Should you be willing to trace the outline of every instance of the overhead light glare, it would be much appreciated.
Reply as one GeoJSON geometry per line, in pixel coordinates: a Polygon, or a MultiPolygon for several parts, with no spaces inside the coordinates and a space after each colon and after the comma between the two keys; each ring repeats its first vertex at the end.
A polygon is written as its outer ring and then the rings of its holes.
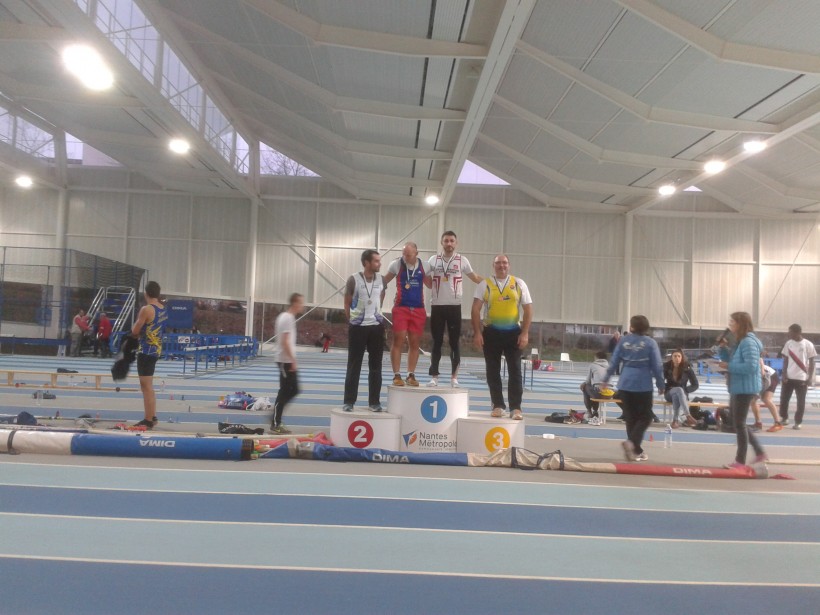
{"type": "Polygon", "coordinates": [[[440,202],[440,198],[436,195],[429,195],[425,198],[425,202],[429,205],[432,206],[436,205],[440,202]]]}
{"type": "Polygon", "coordinates": [[[188,141],[184,139],[180,138],[171,139],[168,146],[171,151],[178,154],[186,154],[190,149],[190,145],[188,141]]]}
{"type": "Polygon", "coordinates": [[[661,196],[668,196],[674,194],[676,191],[676,187],[671,184],[666,184],[659,187],[658,191],[661,196]]]}
{"type": "Polygon", "coordinates": [[[114,83],[113,74],[97,51],[87,45],[75,44],[64,48],[62,55],[64,64],[68,71],[79,79],[82,84],[91,90],[98,91],[110,88],[114,83]]]}
{"type": "Polygon", "coordinates": [[[704,171],[710,174],[716,174],[722,172],[726,167],[726,163],[721,160],[714,159],[710,160],[704,164],[704,171]]]}
{"type": "Polygon", "coordinates": [[[745,151],[753,154],[758,153],[762,151],[766,148],[766,143],[760,140],[755,139],[744,142],[743,146],[745,151]]]}
{"type": "Polygon", "coordinates": [[[693,185],[688,187],[683,190],[685,192],[702,192],[702,190],[696,186],[693,185]]]}
{"type": "Polygon", "coordinates": [[[15,183],[20,187],[25,188],[29,188],[33,185],[33,181],[31,177],[26,175],[21,175],[15,178],[15,183]]]}

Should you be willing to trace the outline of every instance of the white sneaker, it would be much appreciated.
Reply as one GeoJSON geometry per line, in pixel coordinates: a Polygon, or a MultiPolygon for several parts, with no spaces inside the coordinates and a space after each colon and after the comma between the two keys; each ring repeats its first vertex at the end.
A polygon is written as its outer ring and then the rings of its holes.
{"type": "Polygon", "coordinates": [[[437,387],[438,385],[438,377],[432,377],[430,381],[428,382],[427,386],[432,387],[437,387]]]}
{"type": "Polygon", "coordinates": [[[451,387],[454,388],[459,388],[459,383],[457,379],[458,378],[453,377],[452,379],[451,377],[451,387]]]}

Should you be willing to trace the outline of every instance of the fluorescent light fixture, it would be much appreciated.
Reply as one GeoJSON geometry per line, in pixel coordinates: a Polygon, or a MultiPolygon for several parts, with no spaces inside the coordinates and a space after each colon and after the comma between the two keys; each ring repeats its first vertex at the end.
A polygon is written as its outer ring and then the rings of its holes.
{"type": "Polygon", "coordinates": [[[726,168],[726,164],[724,161],[716,159],[707,161],[704,165],[704,171],[710,174],[714,174],[719,173],[726,168]]]}
{"type": "Polygon", "coordinates": [[[83,85],[92,90],[98,91],[110,88],[113,84],[113,75],[98,52],[89,46],[80,44],[74,44],[64,48],[62,55],[64,64],[68,71],[79,79],[83,85]]]}
{"type": "Polygon", "coordinates": [[[666,184],[659,187],[658,191],[661,196],[668,196],[674,194],[676,191],[676,187],[671,184],[666,184]]]}
{"type": "Polygon", "coordinates": [[[436,195],[431,194],[431,195],[426,196],[425,201],[428,205],[433,206],[439,203],[440,202],[440,198],[436,195]]]}
{"type": "Polygon", "coordinates": [[[33,185],[33,181],[31,177],[26,175],[21,175],[15,178],[15,183],[20,187],[25,188],[29,188],[33,185]]]}
{"type": "Polygon", "coordinates": [[[168,145],[170,150],[175,153],[180,154],[186,154],[190,149],[190,145],[188,141],[184,139],[180,138],[171,139],[168,145]]]}
{"type": "Polygon", "coordinates": [[[744,142],[743,146],[745,151],[752,154],[762,152],[766,147],[766,143],[760,140],[750,140],[745,142],[744,142]]]}
{"type": "Polygon", "coordinates": [[[702,192],[702,190],[696,186],[692,185],[684,189],[683,191],[688,192],[702,192]]]}

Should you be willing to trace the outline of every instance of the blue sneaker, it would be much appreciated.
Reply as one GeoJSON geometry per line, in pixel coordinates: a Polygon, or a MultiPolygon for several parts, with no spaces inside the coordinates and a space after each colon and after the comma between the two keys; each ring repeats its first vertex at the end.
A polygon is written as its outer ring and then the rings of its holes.
{"type": "Polygon", "coordinates": [[[369,406],[369,410],[372,412],[377,413],[383,412],[383,407],[379,404],[374,404],[369,406]]]}
{"type": "Polygon", "coordinates": [[[353,404],[345,404],[342,406],[342,410],[345,412],[353,412],[353,408],[354,408],[353,404]]]}

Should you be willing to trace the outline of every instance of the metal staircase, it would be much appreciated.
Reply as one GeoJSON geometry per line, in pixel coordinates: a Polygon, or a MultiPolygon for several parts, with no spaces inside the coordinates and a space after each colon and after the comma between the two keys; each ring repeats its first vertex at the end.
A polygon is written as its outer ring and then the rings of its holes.
{"type": "Polygon", "coordinates": [[[136,302],[136,291],[133,287],[113,286],[100,288],[87,312],[89,320],[92,324],[101,312],[105,312],[112,322],[112,334],[110,343],[113,352],[115,348],[116,342],[119,338],[118,332],[130,330],[133,325],[136,302]]]}

